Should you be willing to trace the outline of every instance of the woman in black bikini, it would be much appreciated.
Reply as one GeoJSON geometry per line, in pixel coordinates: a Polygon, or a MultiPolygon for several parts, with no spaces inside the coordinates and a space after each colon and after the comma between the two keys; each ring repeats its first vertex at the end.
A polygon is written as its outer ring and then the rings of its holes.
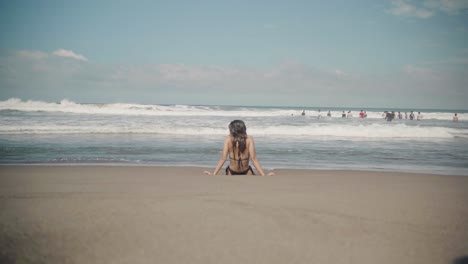
{"type": "MultiPolygon", "coordinates": [[[[226,169],[226,175],[255,175],[255,174],[252,168],[249,164],[249,160],[251,159],[255,167],[261,176],[266,176],[256,156],[255,146],[253,138],[246,133],[246,127],[243,121],[239,120],[233,120],[229,126],[230,134],[225,139],[221,159],[220,159],[216,168],[213,172],[213,176],[217,174],[229,156],[230,160],[230,164],[226,169]]],[[[210,171],[205,171],[204,173],[211,175],[210,171]]],[[[267,174],[271,177],[274,173],[267,174]]]]}

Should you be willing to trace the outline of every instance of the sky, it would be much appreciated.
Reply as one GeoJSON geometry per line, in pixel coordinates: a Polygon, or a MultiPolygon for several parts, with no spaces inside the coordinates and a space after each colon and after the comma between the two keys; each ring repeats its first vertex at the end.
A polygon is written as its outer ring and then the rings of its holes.
{"type": "Polygon", "coordinates": [[[0,0],[0,100],[14,98],[55,102],[65,99],[82,103],[115,103],[222,105],[336,107],[370,107],[468,109],[468,0],[377,0],[243,1],[177,1],[87,1],[0,0]]]}

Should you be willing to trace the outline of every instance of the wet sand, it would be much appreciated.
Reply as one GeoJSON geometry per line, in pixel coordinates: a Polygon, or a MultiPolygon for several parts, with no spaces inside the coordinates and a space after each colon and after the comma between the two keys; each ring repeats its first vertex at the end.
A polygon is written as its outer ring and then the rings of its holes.
{"type": "Polygon", "coordinates": [[[202,174],[204,168],[184,167],[143,167],[129,166],[115,167],[93,166],[0,166],[0,263],[250,263],[452,263],[456,260],[468,256],[468,176],[454,176],[350,171],[276,170],[276,176],[211,176],[202,174]]]}

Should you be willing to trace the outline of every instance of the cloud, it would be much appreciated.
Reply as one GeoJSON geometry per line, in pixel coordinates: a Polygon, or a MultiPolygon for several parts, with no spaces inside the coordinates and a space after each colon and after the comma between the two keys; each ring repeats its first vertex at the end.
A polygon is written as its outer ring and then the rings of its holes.
{"type": "Polygon", "coordinates": [[[337,69],[337,71],[336,69],[333,73],[338,77],[340,77],[340,78],[349,76],[349,74],[343,71],[337,69]]]}
{"type": "Polygon", "coordinates": [[[398,16],[414,17],[424,19],[429,18],[433,16],[438,12],[442,12],[451,15],[457,15],[462,11],[468,9],[468,1],[464,0],[425,0],[421,1],[403,0],[394,0],[391,2],[392,8],[386,11],[389,13],[398,16]]]}
{"type": "Polygon", "coordinates": [[[216,81],[228,77],[237,72],[227,68],[211,66],[202,66],[192,65],[192,66],[181,64],[161,64],[158,68],[160,74],[162,79],[170,81],[216,81]]]}
{"type": "Polygon", "coordinates": [[[21,58],[39,60],[45,58],[49,55],[48,54],[44,52],[38,51],[36,51],[22,50],[16,52],[16,55],[21,58]]]}
{"type": "Polygon", "coordinates": [[[466,9],[468,9],[468,1],[464,0],[426,0],[424,3],[425,6],[432,9],[441,11],[451,15],[455,15],[462,11],[466,9]]]}
{"type": "Polygon", "coordinates": [[[393,8],[387,10],[389,14],[390,13],[397,16],[404,16],[422,18],[428,18],[432,16],[433,16],[434,12],[430,10],[423,7],[418,7],[415,5],[409,2],[409,0],[393,0],[392,3],[393,8]]]}
{"type": "Polygon", "coordinates": [[[147,64],[143,65],[84,63],[80,60],[53,56],[49,53],[34,51],[20,51],[0,56],[0,100],[16,97],[27,99],[40,99],[58,101],[65,98],[83,102],[130,102],[153,103],[221,104],[266,105],[294,105],[367,106],[381,107],[398,105],[404,107],[412,106],[418,104],[422,107],[432,107],[457,106],[466,109],[468,74],[461,74],[453,67],[408,65],[380,75],[358,74],[336,67],[327,70],[318,68],[296,61],[288,61],[267,67],[251,67],[181,64],[147,64]]]}
{"type": "Polygon", "coordinates": [[[71,58],[78,60],[87,61],[89,60],[85,57],[83,55],[74,53],[72,50],[59,49],[59,50],[54,51],[53,54],[57,56],[71,58]]]}

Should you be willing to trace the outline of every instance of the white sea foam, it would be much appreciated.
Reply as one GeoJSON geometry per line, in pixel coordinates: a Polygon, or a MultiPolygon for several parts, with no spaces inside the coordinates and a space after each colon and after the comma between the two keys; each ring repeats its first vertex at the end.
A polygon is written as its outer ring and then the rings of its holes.
{"type": "Polygon", "coordinates": [[[250,132],[254,134],[265,135],[281,135],[302,136],[325,137],[360,138],[408,138],[412,139],[419,138],[452,138],[455,136],[463,136],[464,134],[457,129],[442,127],[434,127],[412,126],[401,124],[392,125],[384,124],[355,125],[339,124],[332,124],[328,125],[311,125],[299,127],[286,126],[272,127],[259,129],[251,128],[250,132]]]}
{"type": "MultiPolygon", "coordinates": [[[[434,127],[412,126],[401,124],[371,124],[367,125],[333,124],[308,124],[310,125],[298,126],[283,125],[273,126],[252,126],[248,129],[249,135],[260,136],[269,136],[288,137],[292,136],[311,137],[370,138],[426,139],[430,138],[439,139],[459,137],[468,137],[468,131],[458,129],[442,127],[434,127]]],[[[225,128],[215,127],[209,127],[170,125],[146,124],[146,125],[114,123],[100,124],[89,125],[45,124],[5,124],[0,127],[0,134],[81,134],[85,133],[102,134],[126,134],[124,133],[149,134],[186,135],[202,136],[207,135],[226,135],[230,132],[225,128]]]]}
{"type": "Polygon", "coordinates": [[[433,138],[468,138],[468,130],[465,125],[454,127],[448,122],[438,121],[438,119],[449,119],[450,113],[426,113],[425,118],[432,118],[433,122],[429,125],[424,122],[389,122],[383,121],[380,112],[368,112],[368,118],[364,120],[355,117],[351,119],[342,119],[339,111],[332,112],[333,118],[324,117],[317,120],[318,111],[307,111],[305,118],[298,116],[290,116],[300,114],[301,110],[295,109],[230,107],[215,106],[163,105],[118,104],[80,104],[67,100],[63,100],[59,103],[51,103],[36,101],[22,101],[18,98],[0,102],[0,134],[82,134],[86,133],[97,134],[157,134],[180,135],[225,135],[229,133],[226,127],[227,122],[233,118],[244,117],[249,120],[248,125],[248,131],[250,135],[288,137],[292,136],[305,137],[378,138],[422,139],[433,138]],[[30,112],[58,113],[58,114],[35,117],[30,112]],[[25,112],[19,116],[2,114],[2,112],[18,111],[25,112]]]}
{"type": "MultiPolygon", "coordinates": [[[[58,103],[53,103],[31,100],[25,101],[15,98],[4,101],[0,101],[0,111],[9,111],[7,110],[30,112],[56,112],[77,114],[102,115],[153,116],[210,116],[255,117],[294,116],[300,115],[301,111],[297,109],[277,108],[234,107],[206,106],[174,105],[148,105],[123,103],[105,104],[81,104],[65,99],[58,103]]],[[[451,120],[454,113],[444,112],[429,112],[423,113],[424,119],[445,120],[451,120]]],[[[320,116],[325,119],[328,111],[322,110],[319,114],[318,110],[306,110],[306,118],[316,118],[320,116]]],[[[367,119],[383,119],[383,112],[377,111],[367,111],[367,119]]],[[[338,111],[331,111],[332,119],[341,118],[342,110],[338,111]]],[[[357,119],[359,116],[359,111],[353,111],[353,118],[357,119]]],[[[463,121],[463,114],[459,114],[460,121],[463,121]]],[[[410,112],[408,111],[408,119],[410,112]]]]}
{"type": "Polygon", "coordinates": [[[290,115],[298,111],[284,110],[278,110],[274,111],[268,110],[253,111],[248,109],[226,110],[222,110],[217,107],[201,106],[179,105],[152,105],[130,104],[119,103],[109,104],[79,104],[65,99],[58,103],[50,103],[38,101],[23,101],[19,99],[13,98],[6,101],[0,101],[0,111],[10,110],[30,112],[55,112],[79,114],[96,114],[119,115],[144,116],[267,116],[290,115]]]}

